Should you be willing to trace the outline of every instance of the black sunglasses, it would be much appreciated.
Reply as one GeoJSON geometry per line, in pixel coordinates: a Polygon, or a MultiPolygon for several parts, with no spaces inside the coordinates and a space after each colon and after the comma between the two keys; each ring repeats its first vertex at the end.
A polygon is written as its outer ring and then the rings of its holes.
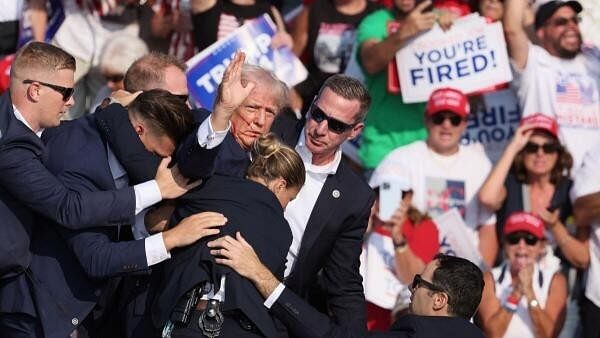
{"type": "Polygon", "coordinates": [[[119,82],[123,80],[124,78],[124,74],[113,74],[109,75],[104,75],[107,81],[112,82],[119,82]]]}
{"type": "Polygon", "coordinates": [[[39,83],[40,85],[48,87],[62,94],[62,99],[65,103],[66,102],[71,98],[74,93],[74,88],[69,88],[61,86],[34,80],[27,79],[22,82],[25,84],[39,83]]]}
{"type": "Polygon", "coordinates": [[[532,234],[525,232],[517,232],[506,235],[505,238],[506,242],[511,245],[516,245],[523,239],[527,245],[532,246],[536,244],[539,240],[539,238],[538,238],[532,234]]]}
{"type": "Polygon", "coordinates": [[[441,287],[434,285],[434,284],[423,279],[420,274],[416,274],[410,286],[411,290],[411,292],[414,292],[418,287],[423,286],[428,289],[433,291],[442,292],[446,292],[441,287]]]}
{"type": "Polygon", "coordinates": [[[537,153],[539,150],[541,148],[545,154],[550,154],[558,152],[560,148],[560,144],[555,142],[540,144],[539,144],[532,142],[528,142],[523,149],[526,153],[533,154],[537,153]]]}
{"type": "Polygon", "coordinates": [[[557,18],[549,22],[552,26],[557,27],[565,26],[569,23],[572,23],[576,25],[580,23],[581,21],[581,17],[579,16],[574,16],[569,18],[563,17],[557,18]]]}
{"type": "Polygon", "coordinates": [[[318,123],[320,123],[325,120],[327,120],[328,128],[331,131],[337,134],[340,134],[354,127],[357,123],[351,124],[347,124],[329,116],[313,102],[310,108],[310,117],[318,123]]]}
{"type": "Polygon", "coordinates": [[[455,127],[461,125],[459,124],[465,120],[466,119],[456,114],[450,113],[446,114],[442,113],[438,113],[430,117],[431,120],[433,124],[438,125],[442,125],[446,119],[450,120],[451,125],[455,127]]]}

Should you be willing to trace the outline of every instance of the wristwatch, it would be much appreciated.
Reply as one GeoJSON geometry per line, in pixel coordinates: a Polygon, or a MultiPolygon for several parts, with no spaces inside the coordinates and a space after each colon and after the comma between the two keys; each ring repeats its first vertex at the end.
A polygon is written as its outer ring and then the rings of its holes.
{"type": "Polygon", "coordinates": [[[529,301],[529,308],[538,308],[539,306],[539,302],[535,299],[531,299],[533,300],[529,301]]]}
{"type": "Polygon", "coordinates": [[[397,252],[401,252],[405,251],[407,247],[407,243],[406,239],[401,239],[403,240],[396,242],[395,240],[394,243],[394,248],[397,252]]]}

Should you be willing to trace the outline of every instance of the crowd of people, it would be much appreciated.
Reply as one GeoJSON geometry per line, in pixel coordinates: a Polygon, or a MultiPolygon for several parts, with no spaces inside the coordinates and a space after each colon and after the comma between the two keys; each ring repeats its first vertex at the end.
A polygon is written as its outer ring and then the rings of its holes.
{"type": "Polygon", "coordinates": [[[591,10],[575,0],[306,0],[294,11],[286,0],[0,0],[0,71],[0,129],[0,337],[521,337],[600,338],[600,137],[600,50],[580,31],[580,17],[591,10]],[[513,80],[469,94],[450,84],[432,91],[426,102],[405,103],[401,88],[390,85],[397,72],[396,54],[412,40],[440,25],[442,34],[473,13],[502,24],[513,80]],[[288,48],[305,64],[309,77],[290,87],[267,69],[247,63],[245,52],[239,50],[225,69],[213,107],[198,107],[189,91],[186,61],[245,23],[266,13],[277,27],[270,48],[288,48]],[[486,109],[487,98],[502,91],[516,97],[519,118],[497,157],[490,156],[483,143],[465,141],[464,135],[486,109]],[[359,144],[356,157],[345,151],[347,143],[359,144]]]}

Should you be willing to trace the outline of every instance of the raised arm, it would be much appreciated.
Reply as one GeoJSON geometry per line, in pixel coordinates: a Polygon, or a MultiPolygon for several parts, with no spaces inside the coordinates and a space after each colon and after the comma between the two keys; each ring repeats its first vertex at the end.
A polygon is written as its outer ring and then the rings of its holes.
{"type": "MultiPolygon", "coordinates": [[[[409,39],[424,31],[430,29],[434,24],[437,16],[432,12],[426,12],[425,9],[431,5],[431,1],[427,0],[417,5],[402,22],[398,30],[394,33],[389,35],[383,40],[371,39],[364,40],[359,47],[359,59],[362,65],[363,70],[369,74],[374,74],[384,70],[388,63],[394,58],[396,53],[404,44],[409,39]]],[[[367,25],[371,23],[363,21],[362,25],[367,25]]]]}
{"type": "Polygon", "coordinates": [[[524,69],[527,63],[530,42],[527,35],[524,25],[526,19],[525,15],[528,4],[528,1],[522,0],[506,0],[504,3],[504,9],[503,26],[509,54],[515,66],[520,70],[524,69]]]}
{"type": "Polygon", "coordinates": [[[482,205],[492,211],[496,211],[500,209],[506,198],[507,193],[504,184],[517,153],[523,148],[528,141],[533,131],[530,127],[521,126],[516,131],[511,141],[506,148],[500,159],[495,165],[480,189],[478,197],[482,205]]]}

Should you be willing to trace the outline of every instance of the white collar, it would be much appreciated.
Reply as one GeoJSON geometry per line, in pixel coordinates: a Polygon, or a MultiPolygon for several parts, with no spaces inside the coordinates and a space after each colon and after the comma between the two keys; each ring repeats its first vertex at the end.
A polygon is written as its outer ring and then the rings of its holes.
{"type": "Polygon", "coordinates": [[[316,165],[312,164],[312,154],[306,146],[305,133],[305,129],[303,128],[300,134],[298,142],[295,148],[301,157],[304,163],[306,170],[313,173],[322,174],[326,174],[331,175],[336,174],[338,168],[341,161],[342,155],[341,149],[340,147],[336,150],[333,161],[321,166],[316,165]]]}
{"type": "Polygon", "coordinates": [[[19,111],[15,105],[13,103],[13,108],[14,114],[17,119],[23,123],[39,137],[41,137],[42,134],[44,130],[44,128],[40,128],[38,131],[34,131],[32,127],[29,124],[24,117],[19,111]]]}

